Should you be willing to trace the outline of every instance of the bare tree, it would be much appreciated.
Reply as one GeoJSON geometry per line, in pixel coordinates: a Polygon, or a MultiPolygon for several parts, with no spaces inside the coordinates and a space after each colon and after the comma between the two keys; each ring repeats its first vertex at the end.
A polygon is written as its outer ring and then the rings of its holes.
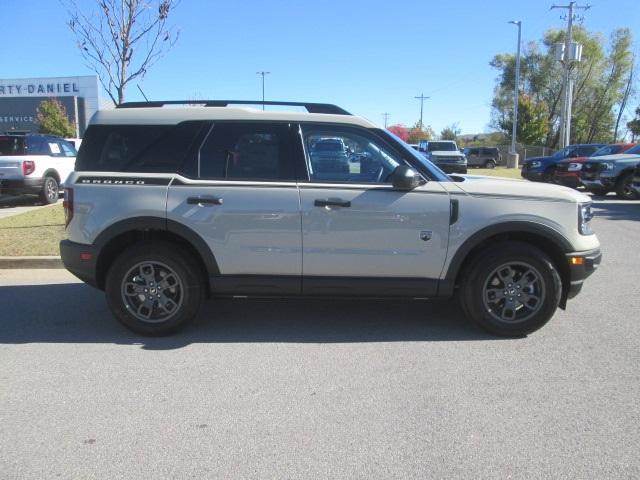
{"type": "Polygon", "coordinates": [[[142,78],[158,59],[162,57],[176,42],[179,32],[166,24],[167,20],[180,0],[95,0],[95,9],[89,12],[84,12],[80,9],[76,0],[59,0],[67,9],[69,16],[68,25],[76,36],[77,44],[88,67],[95,71],[103,87],[116,105],[124,101],[127,85],[136,78],[142,78]]]}

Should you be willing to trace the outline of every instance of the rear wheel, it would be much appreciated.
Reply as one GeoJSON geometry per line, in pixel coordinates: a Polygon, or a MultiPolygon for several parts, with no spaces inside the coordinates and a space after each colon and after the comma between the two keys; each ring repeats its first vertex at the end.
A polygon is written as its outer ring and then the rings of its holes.
{"type": "Polygon", "coordinates": [[[549,321],[558,307],[561,296],[561,279],[553,263],[545,253],[530,244],[519,242],[504,242],[489,248],[481,253],[463,273],[464,280],[460,292],[461,305],[468,319],[477,325],[491,333],[502,336],[521,336],[526,335],[540,328],[549,321]]]}
{"type": "Polygon", "coordinates": [[[114,262],[107,275],[105,292],[108,304],[115,317],[128,328],[139,334],[153,336],[167,335],[179,329],[197,314],[203,296],[201,274],[193,258],[181,249],[166,242],[146,241],[135,245],[120,255],[114,262]]]}
{"type": "Polygon", "coordinates": [[[493,160],[486,160],[484,164],[484,168],[490,169],[494,169],[496,166],[496,162],[493,160]]]}
{"type": "Polygon", "coordinates": [[[627,172],[621,176],[616,185],[616,192],[617,196],[625,200],[633,200],[637,198],[637,195],[635,191],[632,187],[633,180],[633,176],[632,172],[627,172]]]}
{"type": "Polygon", "coordinates": [[[41,202],[45,204],[52,204],[58,201],[59,195],[59,185],[57,181],[54,177],[48,176],[44,180],[42,190],[39,197],[41,202]]]}

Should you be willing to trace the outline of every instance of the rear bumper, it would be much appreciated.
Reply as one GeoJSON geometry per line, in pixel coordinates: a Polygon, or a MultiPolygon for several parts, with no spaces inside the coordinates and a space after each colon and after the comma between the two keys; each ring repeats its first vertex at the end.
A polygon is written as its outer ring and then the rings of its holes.
{"type": "Polygon", "coordinates": [[[76,243],[69,240],[62,240],[60,243],[60,251],[62,260],[67,270],[86,283],[97,288],[101,288],[98,285],[96,268],[98,251],[94,246],[76,243]]]}
{"type": "Polygon", "coordinates": [[[570,281],[567,293],[567,298],[574,298],[580,292],[584,282],[597,268],[601,262],[602,254],[600,248],[594,250],[579,252],[574,252],[566,254],[567,261],[569,265],[570,281]]]}
{"type": "Polygon", "coordinates": [[[37,194],[42,190],[44,182],[44,178],[31,178],[27,177],[20,179],[6,179],[0,178],[0,190],[2,193],[13,194],[37,194]]]}

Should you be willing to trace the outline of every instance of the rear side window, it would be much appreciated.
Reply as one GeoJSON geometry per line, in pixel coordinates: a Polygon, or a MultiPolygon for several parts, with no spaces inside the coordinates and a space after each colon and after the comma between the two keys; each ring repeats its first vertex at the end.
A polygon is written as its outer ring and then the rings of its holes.
{"type": "Polygon", "coordinates": [[[16,136],[0,136],[0,156],[24,155],[24,138],[16,136]]]}
{"type": "Polygon", "coordinates": [[[185,122],[175,125],[94,125],[87,130],[77,157],[76,171],[102,171],[156,173],[172,173],[179,172],[188,155],[194,153],[193,148],[197,138],[206,127],[206,122],[185,122]]]}
{"type": "Polygon", "coordinates": [[[289,160],[288,147],[288,125],[283,124],[251,123],[217,123],[200,149],[197,161],[198,177],[202,179],[224,179],[233,180],[237,179],[254,180],[293,180],[295,176],[289,160]]]}
{"type": "Polygon", "coordinates": [[[26,154],[31,155],[52,155],[48,145],[46,141],[43,137],[27,137],[26,144],[26,154]]]}

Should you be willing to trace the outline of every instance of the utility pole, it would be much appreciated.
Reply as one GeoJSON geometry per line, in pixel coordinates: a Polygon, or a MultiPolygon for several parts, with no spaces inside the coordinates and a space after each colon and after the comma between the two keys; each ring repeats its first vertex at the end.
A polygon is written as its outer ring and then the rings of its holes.
{"type": "Polygon", "coordinates": [[[514,100],[514,110],[512,124],[512,130],[511,155],[512,155],[509,167],[517,168],[519,159],[517,156],[516,147],[518,112],[519,87],[520,81],[520,60],[521,38],[521,26],[522,22],[519,20],[512,20],[507,23],[517,25],[518,29],[517,50],[516,58],[515,75],[514,100]]]}
{"type": "Polygon", "coordinates": [[[387,128],[387,124],[388,118],[390,114],[386,112],[385,112],[381,114],[384,118],[384,126],[385,130],[387,128]]]}
{"type": "Polygon", "coordinates": [[[572,57],[578,52],[574,52],[572,46],[572,29],[575,16],[574,10],[586,10],[590,8],[590,5],[581,6],[577,5],[575,1],[571,1],[568,5],[553,5],[551,9],[568,9],[567,22],[567,30],[565,38],[564,49],[562,60],[564,68],[563,95],[563,104],[560,129],[560,149],[570,144],[571,118],[573,81],[571,77],[571,72],[575,58],[572,57]]]}
{"type": "Polygon", "coordinates": [[[420,128],[424,127],[423,126],[423,104],[425,99],[429,99],[431,97],[425,96],[424,95],[424,94],[419,95],[421,96],[417,96],[413,98],[421,100],[420,101],[420,128]]]}
{"type": "Polygon", "coordinates": [[[262,76],[262,106],[263,112],[265,109],[265,103],[264,105],[265,99],[265,75],[267,75],[271,73],[272,72],[264,71],[259,71],[255,73],[262,76]]]}

